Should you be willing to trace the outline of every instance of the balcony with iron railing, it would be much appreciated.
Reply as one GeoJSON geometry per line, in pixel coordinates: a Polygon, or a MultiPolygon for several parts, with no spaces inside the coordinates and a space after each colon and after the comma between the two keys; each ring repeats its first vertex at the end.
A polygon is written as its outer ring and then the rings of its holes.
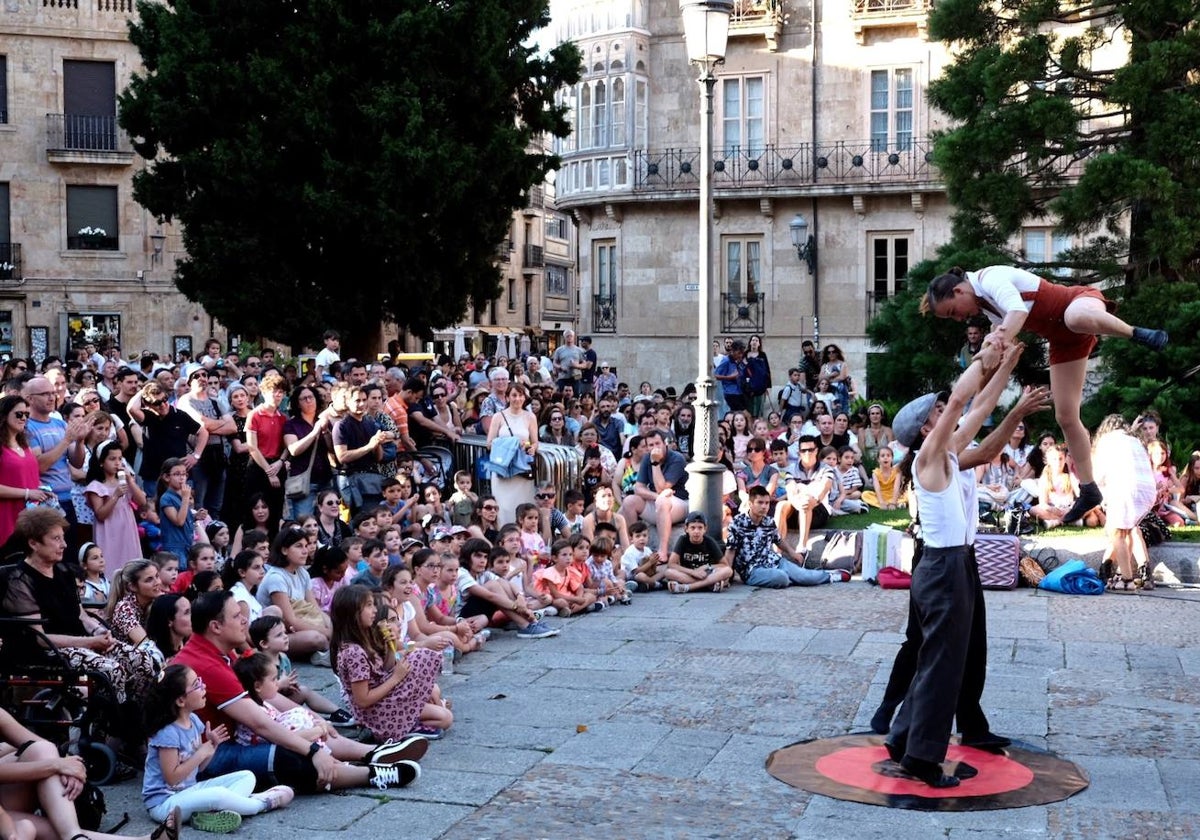
{"type": "Polygon", "coordinates": [[[782,31],[784,16],[781,0],[735,0],[734,8],[729,21],[728,37],[732,39],[740,37],[765,37],[769,51],[777,50],[779,36],[782,31]]]}
{"type": "Polygon", "coordinates": [[[526,244],[524,254],[524,268],[543,268],[545,263],[544,256],[544,250],[542,246],[526,244]]]}
{"type": "Polygon", "coordinates": [[[101,116],[97,115],[47,114],[47,156],[50,163],[75,163],[117,165],[128,165],[133,162],[134,154],[129,137],[119,126],[115,115],[101,116]]]}
{"type": "Polygon", "coordinates": [[[753,334],[764,332],[765,301],[763,296],[754,292],[744,293],[722,293],[720,310],[721,320],[720,332],[727,333],[753,334]]]}
{"type": "Polygon", "coordinates": [[[513,249],[513,242],[510,240],[504,240],[497,245],[496,252],[497,259],[502,263],[506,263],[510,262],[513,249]]]}
{"type": "Polygon", "coordinates": [[[0,242],[0,280],[14,280],[18,281],[23,279],[23,271],[21,249],[20,243],[0,242]]]}
{"type": "Polygon", "coordinates": [[[19,6],[19,11],[10,16],[15,24],[50,28],[61,30],[68,27],[106,33],[128,35],[128,21],[136,15],[136,0],[33,0],[17,4],[9,4],[11,11],[19,6]]]}
{"type": "Polygon", "coordinates": [[[865,30],[875,28],[890,28],[905,27],[925,30],[928,13],[932,6],[932,0],[853,0],[850,13],[856,37],[861,44],[865,39],[865,30]]]}
{"type": "Polygon", "coordinates": [[[534,186],[528,190],[526,197],[526,205],[523,211],[528,215],[535,215],[544,209],[546,203],[544,187],[534,186]]]}
{"type": "Polygon", "coordinates": [[[592,317],[592,325],[591,330],[596,333],[602,333],[611,334],[616,333],[617,316],[615,295],[606,295],[598,294],[593,296],[592,317]]]}
{"type": "MultiPolygon", "coordinates": [[[[938,183],[940,175],[932,163],[932,141],[912,140],[890,146],[866,140],[783,146],[768,145],[755,149],[733,146],[715,150],[712,165],[712,185],[715,191],[747,191],[828,188],[832,191],[876,187],[910,189],[920,184],[928,186],[938,183]]],[[[699,190],[699,147],[686,147],[661,150],[637,150],[634,154],[634,191],[643,193],[699,190]]]]}

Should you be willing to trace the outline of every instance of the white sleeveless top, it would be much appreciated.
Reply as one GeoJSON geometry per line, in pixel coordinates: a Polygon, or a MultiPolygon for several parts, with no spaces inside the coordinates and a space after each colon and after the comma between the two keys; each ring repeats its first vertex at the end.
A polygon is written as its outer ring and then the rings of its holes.
{"type": "MultiPolygon", "coordinates": [[[[956,453],[948,455],[951,461],[950,480],[945,489],[935,492],[926,489],[921,485],[915,463],[913,471],[913,482],[916,492],[921,525],[921,535],[926,546],[933,548],[943,548],[968,545],[968,519],[977,519],[977,515],[968,518],[965,511],[966,493],[962,486],[963,482],[956,453]]],[[[975,482],[971,479],[972,488],[975,482]]]]}

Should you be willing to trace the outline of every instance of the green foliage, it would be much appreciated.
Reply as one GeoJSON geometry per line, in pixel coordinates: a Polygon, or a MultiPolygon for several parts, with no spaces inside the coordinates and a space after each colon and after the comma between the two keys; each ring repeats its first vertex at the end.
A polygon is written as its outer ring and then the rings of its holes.
{"type": "Polygon", "coordinates": [[[1177,282],[1147,281],[1123,302],[1119,315],[1131,323],[1160,326],[1171,334],[1171,344],[1159,355],[1121,339],[1109,338],[1100,342],[1106,373],[1106,383],[1082,408],[1081,417],[1091,429],[1107,414],[1120,413],[1130,421],[1147,409],[1155,409],[1163,418],[1163,436],[1182,446],[1173,446],[1176,458],[1200,446],[1200,413],[1195,409],[1200,403],[1200,373],[1184,378],[1200,357],[1200,284],[1192,279],[1177,282]]]}
{"type": "Polygon", "coordinates": [[[493,254],[525,192],[557,164],[553,156],[528,151],[542,136],[565,136],[569,125],[553,101],[555,91],[579,77],[579,51],[567,44],[539,57],[530,36],[549,21],[547,0],[480,0],[474,3],[415,0],[371,4],[310,0],[283,4],[261,0],[175,0],[167,4],[141,0],[129,34],[145,65],[120,98],[121,122],[150,166],[135,176],[135,198],[155,216],[180,220],[187,254],[174,277],[179,288],[236,332],[261,335],[298,346],[312,345],[325,328],[369,336],[387,319],[420,335],[460,319],[470,301],[482,304],[500,292],[493,254]]]}
{"type": "Polygon", "coordinates": [[[1048,218],[1062,230],[1077,234],[1105,231],[1118,246],[1099,264],[1078,253],[1070,261],[1083,281],[1111,277],[1120,263],[1130,283],[1158,274],[1177,279],[1200,258],[1200,171],[1194,155],[1200,140],[1200,40],[1195,0],[1117,0],[1097,6],[1054,0],[939,0],[929,17],[930,36],[953,45],[956,59],[930,87],[930,101],[957,123],[938,137],[934,155],[956,209],[955,240],[964,246],[1004,243],[1032,219],[1048,218]]]}

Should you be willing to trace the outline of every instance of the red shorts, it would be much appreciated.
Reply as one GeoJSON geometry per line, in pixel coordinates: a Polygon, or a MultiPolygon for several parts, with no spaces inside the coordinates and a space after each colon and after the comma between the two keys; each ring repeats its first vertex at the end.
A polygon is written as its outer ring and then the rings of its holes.
{"type": "Polygon", "coordinates": [[[1088,286],[1065,286],[1056,284],[1042,279],[1036,292],[1022,292],[1022,298],[1034,302],[1022,329],[1037,333],[1049,342],[1049,364],[1054,365],[1088,358],[1097,342],[1097,336],[1073,332],[1065,324],[1065,313],[1069,305],[1077,299],[1088,297],[1102,301],[1109,312],[1115,311],[1115,303],[1105,298],[1101,292],[1088,286]]]}

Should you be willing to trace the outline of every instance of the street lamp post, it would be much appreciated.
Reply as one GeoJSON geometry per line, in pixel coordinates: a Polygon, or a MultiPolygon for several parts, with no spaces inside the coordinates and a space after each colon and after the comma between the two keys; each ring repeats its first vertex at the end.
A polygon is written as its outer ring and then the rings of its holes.
{"type": "MultiPolygon", "coordinates": [[[[817,264],[817,247],[815,234],[809,233],[809,227],[808,222],[802,214],[797,213],[789,224],[792,242],[796,249],[799,259],[807,265],[808,274],[812,277],[813,339],[815,344],[820,344],[819,329],[819,284],[816,276],[817,264]]],[[[816,218],[814,209],[814,223],[816,218]]]]}
{"type": "Polygon", "coordinates": [[[679,0],[689,61],[699,66],[701,132],[699,186],[699,249],[698,282],[699,296],[697,401],[695,405],[697,413],[693,460],[688,467],[691,477],[689,483],[690,509],[704,512],[709,533],[719,539],[721,533],[724,467],[717,461],[716,406],[713,397],[710,309],[712,296],[711,263],[712,188],[710,176],[712,164],[713,96],[716,79],[713,68],[724,60],[733,0],[679,0]]]}

